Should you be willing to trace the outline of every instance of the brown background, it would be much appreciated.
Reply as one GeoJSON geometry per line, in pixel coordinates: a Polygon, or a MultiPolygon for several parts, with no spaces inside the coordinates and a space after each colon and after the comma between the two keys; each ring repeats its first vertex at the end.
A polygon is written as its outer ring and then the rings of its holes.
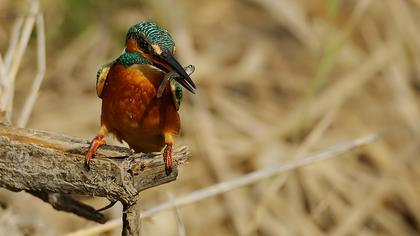
{"type": "MultiPolygon", "coordinates": [[[[420,203],[419,177],[420,71],[420,0],[414,0],[281,0],[215,0],[211,1],[175,0],[124,1],[42,0],[40,6],[45,18],[47,57],[47,72],[27,127],[74,135],[88,139],[95,135],[99,127],[100,101],[95,92],[95,76],[98,68],[118,56],[122,52],[126,29],[140,20],[152,20],[166,27],[175,39],[179,60],[184,64],[194,64],[197,70],[192,76],[198,86],[197,96],[186,93],[181,109],[182,134],[176,142],[190,146],[193,155],[189,163],[183,166],[176,182],[145,191],[142,195],[144,209],[167,200],[169,192],[178,196],[273,164],[304,157],[308,154],[372,132],[378,132],[382,137],[374,143],[335,159],[311,165],[220,196],[193,203],[178,210],[188,235],[419,235],[420,203]]],[[[18,194],[0,190],[0,235],[58,235],[96,225],[70,214],[55,211],[48,205],[24,193],[18,194]]],[[[36,71],[36,33],[31,38],[17,77],[13,120],[17,118],[36,71]]],[[[7,49],[13,24],[18,16],[28,14],[29,1],[0,0],[0,51],[3,56],[7,49]]],[[[158,214],[143,223],[144,235],[178,235],[177,224],[172,210],[158,214]]],[[[105,205],[105,200],[79,197],[98,207],[105,205]]],[[[111,218],[120,218],[120,205],[106,213],[111,218]]],[[[117,229],[105,235],[118,235],[121,229],[117,229]]]]}

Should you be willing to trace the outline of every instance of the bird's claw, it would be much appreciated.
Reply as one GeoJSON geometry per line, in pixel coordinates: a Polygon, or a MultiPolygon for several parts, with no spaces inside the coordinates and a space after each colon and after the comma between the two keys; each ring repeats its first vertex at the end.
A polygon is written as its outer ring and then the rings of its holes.
{"type": "Polygon", "coordinates": [[[170,166],[166,166],[166,163],[165,166],[165,172],[167,176],[171,174],[172,172],[172,167],[170,166]]]}
{"type": "Polygon", "coordinates": [[[85,161],[84,165],[86,170],[89,171],[90,169],[90,164],[91,160],[94,156],[96,153],[97,149],[101,146],[105,144],[104,135],[100,134],[99,134],[91,141],[89,149],[85,157],[85,161]]]}
{"type": "Polygon", "coordinates": [[[90,159],[89,161],[86,157],[84,164],[84,168],[85,166],[86,171],[90,171],[90,159]]]}
{"type": "Polygon", "coordinates": [[[165,171],[166,175],[170,175],[172,171],[173,160],[172,159],[172,144],[167,144],[164,150],[163,154],[163,158],[165,165],[165,171]]]}

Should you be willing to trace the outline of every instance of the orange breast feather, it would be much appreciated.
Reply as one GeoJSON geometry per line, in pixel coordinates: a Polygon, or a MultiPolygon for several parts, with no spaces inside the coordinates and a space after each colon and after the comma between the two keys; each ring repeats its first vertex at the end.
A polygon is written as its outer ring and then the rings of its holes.
{"type": "Polygon", "coordinates": [[[157,90],[164,76],[163,72],[149,65],[134,65],[127,68],[118,64],[116,64],[111,67],[105,84],[103,89],[102,110],[101,120],[108,130],[116,135],[118,139],[126,141],[135,151],[149,152],[152,151],[160,151],[164,145],[164,133],[178,134],[180,129],[180,119],[175,107],[173,99],[169,87],[165,91],[162,97],[158,98],[156,96],[157,90]]]}

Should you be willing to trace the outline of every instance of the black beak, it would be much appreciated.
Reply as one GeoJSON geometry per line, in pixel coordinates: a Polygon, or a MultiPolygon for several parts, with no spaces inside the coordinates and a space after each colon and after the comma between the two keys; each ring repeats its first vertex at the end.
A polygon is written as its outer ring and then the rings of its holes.
{"type": "Polygon", "coordinates": [[[161,60],[162,60],[174,71],[178,74],[179,74],[179,77],[175,77],[174,79],[184,87],[192,93],[195,94],[194,89],[196,89],[196,86],[190,77],[179,63],[175,58],[172,53],[168,51],[165,51],[160,54],[161,60]]]}

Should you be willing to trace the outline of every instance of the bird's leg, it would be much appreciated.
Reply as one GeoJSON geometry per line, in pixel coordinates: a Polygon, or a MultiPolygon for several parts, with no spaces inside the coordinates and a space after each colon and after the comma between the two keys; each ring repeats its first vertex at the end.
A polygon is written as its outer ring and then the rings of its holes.
{"type": "Polygon", "coordinates": [[[165,171],[168,176],[172,171],[173,159],[172,155],[173,143],[174,143],[173,136],[171,133],[165,133],[164,135],[165,139],[165,143],[166,145],[163,152],[163,159],[165,163],[165,171]]]}
{"type": "Polygon", "coordinates": [[[98,148],[106,143],[105,140],[105,136],[108,132],[107,128],[103,125],[101,125],[101,127],[97,135],[92,140],[88,151],[85,157],[85,168],[88,170],[90,170],[90,160],[93,159],[94,155],[95,155],[98,148]]]}

